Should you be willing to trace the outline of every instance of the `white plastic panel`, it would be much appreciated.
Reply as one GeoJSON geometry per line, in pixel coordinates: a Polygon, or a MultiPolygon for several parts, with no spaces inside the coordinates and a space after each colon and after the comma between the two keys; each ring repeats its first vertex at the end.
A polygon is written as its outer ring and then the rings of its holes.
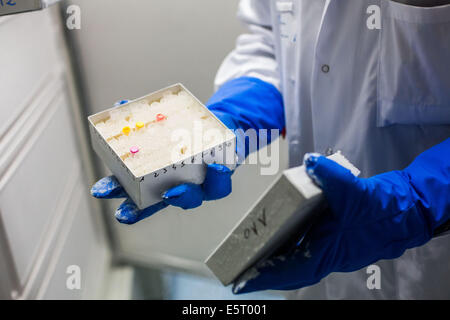
{"type": "Polygon", "coordinates": [[[102,293],[101,281],[107,274],[105,269],[105,262],[109,259],[109,254],[100,233],[96,229],[91,216],[92,212],[88,204],[90,195],[84,187],[82,183],[78,183],[68,210],[64,225],[60,230],[60,234],[57,240],[58,244],[54,252],[53,260],[49,265],[36,297],[38,299],[82,299],[99,298],[102,293]],[[76,276],[71,269],[67,269],[71,266],[79,267],[80,283],[80,290],[67,285],[67,281],[70,276],[76,276]]]}
{"type": "Polygon", "coordinates": [[[49,70],[53,69],[59,61],[55,38],[55,29],[50,15],[46,14],[47,11],[36,12],[0,18],[0,32],[1,46],[0,55],[0,97],[2,97],[0,104],[0,137],[12,125],[14,121],[26,107],[31,102],[26,99],[31,97],[37,92],[39,92],[49,70]]]}
{"type": "Polygon", "coordinates": [[[42,112],[36,112],[34,117],[23,128],[26,132],[20,148],[13,150],[14,154],[2,154],[0,164],[5,158],[14,157],[13,161],[9,165],[8,170],[0,178],[0,216],[3,222],[16,269],[22,284],[24,284],[44,238],[47,234],[47,229],[50,225],[60,202],[65,200],[66,193],[73,187],[73,180],[69,179],[73,172],[80,172],[81,163],[78,156],[74,133],[72,129],[69,109],[63,96],[57,95],[49,104],[40,108],[42,112]]]}

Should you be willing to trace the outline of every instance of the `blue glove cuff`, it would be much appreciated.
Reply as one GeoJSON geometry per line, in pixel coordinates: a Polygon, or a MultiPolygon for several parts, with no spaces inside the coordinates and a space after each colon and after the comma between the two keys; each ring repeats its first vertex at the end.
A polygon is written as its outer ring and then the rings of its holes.
{"type": "Polygon", "coordinates": [[[223,123],[233,130],[240,129],[244,131],[251,129],[256,130],[256,134],[258,139],[257,148],[254,150],[250,148],[254,145],[249,142],[248,136],[244,136],[242,132],[237,134],[238,145],[237,148],[238,155],[240,160],[247,157],[249,153],[257,150],[259,145],[260,129],[267,129],[267,145],[272,141],[270,129],[277,129],[281,131],[285,128],[285,119],[283,101],[281,94],[273,85],[256,78],[248,77],[242,77],[226,82],[210,99],[206,105],[223,123]]]}
{"type": "Polygon", "coordinates": [[[441,143],[429,149],[421,154],[406,168],[403,171],[416,195],[416,205],[423,214],[431,233],[450,219],[450,137],[441,143]]]}

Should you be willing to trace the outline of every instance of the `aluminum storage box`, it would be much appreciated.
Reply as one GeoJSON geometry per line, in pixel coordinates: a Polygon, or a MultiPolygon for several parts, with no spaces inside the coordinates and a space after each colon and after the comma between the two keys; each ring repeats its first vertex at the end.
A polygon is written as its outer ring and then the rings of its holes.
{"type": "MultiPolygon", "coordinates": [[[[264,193],[227,236],[205,261],[206,265],[223,284],[228,285],[235,281],[241,274],[257,262],[268,256],[280,247],[290,238],[294,236],[300,236],[305,231],[318,208],[324,200],[321,189],[317,187],[307,174],[304,166],[299,166],[284,171],[264,193]]],[[[329,158],[344,166],[357,176],[359,172],[341,153],[336,153],[329,158]]]]}
{"type": "Polygon", "coordinates": [[[170,188],[183,183],[190,183],[201,184],[205,178],[206,170],[206,163],[217,163],[224,164],[233,170],[236,160],[235,153],[236,139],[234,133],[230,130],[218,119],[191,93],[181,84],[175,84],[120,106],[108,109],[88,117],[92,146],[95,151],[111,171],[117,178],[132,199],[140,209],[142,209],[161,201],[161,195],[170,188]],[[217,121],[219,125],[227,130],[226,138],[218,144],[199,153],[191,155],[187,155],[185,159],[165,166],[141,176],[135,176],[116,152],[111,147],[95,126],[98,123],[105,120],[109,115],[109,111],[118,108],[124,108],[128,105],[136,102],[143,101],[147,103],[158,101],[167,93],[171,93],[176,94],[183,90],[188,94],[217,121]]]}

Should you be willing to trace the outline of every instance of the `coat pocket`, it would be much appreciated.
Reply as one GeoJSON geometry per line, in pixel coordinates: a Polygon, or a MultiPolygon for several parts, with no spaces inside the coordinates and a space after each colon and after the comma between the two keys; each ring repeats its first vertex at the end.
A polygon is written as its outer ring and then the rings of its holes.
{"type": "Polygon", "coordinates": [[[428,8],[406,5],[391,1],[381,0],[383,21],[380,33],[380,55],[378,77],[377,126],[382,127],[397,124],[435,125],[450,124],[450,5],[428,8]]]}

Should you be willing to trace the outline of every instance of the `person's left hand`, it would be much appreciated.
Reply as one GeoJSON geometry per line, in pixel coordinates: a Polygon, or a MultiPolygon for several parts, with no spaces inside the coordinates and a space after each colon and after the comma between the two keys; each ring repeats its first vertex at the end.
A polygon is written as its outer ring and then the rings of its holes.
{"type": "Polygon", "coordinates": [[[305,156],[305,163],[308,174],[322,189],[329,207],[310,228],[301,242],[283,253],[279,253],[247,270],[233,285],[233,292],[238,294],[267,289],[282,290],[292,290],[315,284],[332,272],[348,272],[357,270],[381,259],[391,259],[401,256],[406,249],[422,245],[432,238],[434,230],[450,218],[450,158],[444,155],[450,155],[450,138],[447,141],[423,153],[406,170],[389,172],[365,179],[356,177],[348,170],[331,160],[314,154],[305,156]]]}

